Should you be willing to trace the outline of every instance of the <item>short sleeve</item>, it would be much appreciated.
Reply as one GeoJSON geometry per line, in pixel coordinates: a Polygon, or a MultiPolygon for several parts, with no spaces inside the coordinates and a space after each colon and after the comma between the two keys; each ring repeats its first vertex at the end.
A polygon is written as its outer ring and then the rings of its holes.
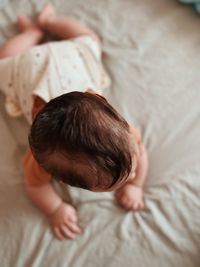
{"type": "Polygon", "coordinates": [[[92,37],[88,35],[86,36],[82,36],[72,39],[73,42],[84,45],[91,51],[97,60],[100,60],[101,58],[101,51],[100,44],[92,37]]]}
{"type": "Polygon", "coordinates": [[[6,96],[9,92],[10,95],[10,92],[13,86],[13,71],[14,61],[12,57],[10,57],[6,58],[0,59],[0,78],[1,76],[0,83],[0,91],[4,93],[6,96]]]}
{"type": "Polygon", "coordinates": [[[50,182],[51,180],[51,175],[46,172],[37,162],[34,158],[30,149],[29,149],[24,156],[23,160],[25,184],[26,184],[30,186],[41,186],[46,184],[50,182]]]}

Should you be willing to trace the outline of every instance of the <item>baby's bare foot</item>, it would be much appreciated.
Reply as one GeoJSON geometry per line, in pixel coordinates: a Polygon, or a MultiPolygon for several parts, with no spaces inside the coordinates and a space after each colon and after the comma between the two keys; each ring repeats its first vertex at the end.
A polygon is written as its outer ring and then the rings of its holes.
{"type": "Polygon", "coordinates": [[[35,35],[38,39],[38,43],[43,39],[44,35],[44,33],[42,29],[30,19],[28,17],[24,16],[18,16],[17,21],[18,28],[20,32],[24,32],[28,31],[35,35]]]}
{"type": "Polygon", "coordinates": [[[46,23],[48,21],[52,19],[56,14],[55,10],[53,6],[49,4],[45,5],[39,14],[37,18],[37,22],[40,27],[43,27],[46,23]]]}
{"type": "Polygon", "coordinates": [[[38,29],[37,25],[30,19],[26,16],[18,16],[17,19],[17,25],[20,32],[22,32],[32,29],[38,29]]]}

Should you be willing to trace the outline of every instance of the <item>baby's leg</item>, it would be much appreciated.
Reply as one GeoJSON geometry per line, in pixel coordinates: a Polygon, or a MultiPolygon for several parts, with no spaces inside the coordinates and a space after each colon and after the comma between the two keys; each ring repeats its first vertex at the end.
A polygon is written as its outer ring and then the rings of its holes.
{"type": "Polygon", "coordinates": [[[58,17],[55,12],[54,8],[50,5],[46,5],[41,12],[38,17],[38,23],[40,26],[42,28],[57,35],[59,37],[63,39],[73,38],[84,35],[89,35],[99,42],[99,38],[97,34],[89,28],[83,25],[79,22],[73,18],[69,17],[58,17]]]}
{"type": "Polygon", "coordinates": [[[0,49],[0,58],[8,57],[10,56],[14,56],[25,51],[26,50],[39,43],[43,37],[43,31],[38,27],[30,20],[26,17],[22,16],[18,18],[18,27],[20,28],[21,32],[21,33],[7,41],[0,49]]]}

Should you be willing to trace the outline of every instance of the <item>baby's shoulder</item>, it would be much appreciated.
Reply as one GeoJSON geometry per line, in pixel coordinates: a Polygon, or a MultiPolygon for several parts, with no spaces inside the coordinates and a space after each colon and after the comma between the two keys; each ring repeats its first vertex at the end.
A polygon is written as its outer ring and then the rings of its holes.
{"type": "Polygon", "coordinates": [[[137,143],[137,144],[141,144],[142,140],[141,139],[141,134],[139,129],[135,127],[131,126],[130,127],[130,131],[133,135],[137,143]]]}

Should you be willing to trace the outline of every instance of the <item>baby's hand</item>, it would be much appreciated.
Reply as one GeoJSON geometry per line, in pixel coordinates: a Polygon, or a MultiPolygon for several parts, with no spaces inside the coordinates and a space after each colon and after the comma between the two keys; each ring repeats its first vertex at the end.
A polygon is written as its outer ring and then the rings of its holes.
{"type": "Polygon", "coordinates": [[[50,217],[51,222],[54,233],[59,240],[62,240],[66,238],[74,239],[76,238],[76,234],[78,234],[82,233],[82,231],[80,227],[78,226],[77,221],[78,221],[77,214],[75,209],[72,205],[62,202],[62,203],[59,207],[50,217]]]}
{"type": "Polygon", "coordinates": [[[121,206],[128,210],[132,210],[137,211],[135,210],[140,210],[144,209],[143,192],[143,191],[142,187],[129,183],[127,183],[121,188],[117,190],[115,194],[116,198],[121,206]]]}

